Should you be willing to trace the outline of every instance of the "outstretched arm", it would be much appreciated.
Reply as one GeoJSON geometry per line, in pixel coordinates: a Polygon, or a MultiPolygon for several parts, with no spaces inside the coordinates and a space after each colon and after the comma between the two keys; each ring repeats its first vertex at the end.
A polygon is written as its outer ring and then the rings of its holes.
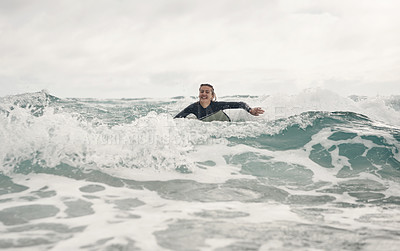
{"type": "Polygon", "coordinates": [[[247,111],[251,114],[255,116],[259,116],[259,115],[264,113],[264,111],[262,108],[258,107],[254,108],[250,108],[246,103],[242,102],[218,102],[222,107],[224,109],[230,109],[241,108],[247,111]]]}

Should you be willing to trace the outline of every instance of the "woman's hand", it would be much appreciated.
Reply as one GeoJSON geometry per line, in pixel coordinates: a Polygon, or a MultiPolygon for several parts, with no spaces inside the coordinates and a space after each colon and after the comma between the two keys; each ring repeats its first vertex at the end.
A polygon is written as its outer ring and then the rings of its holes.
{"type": "Polygon", "coordinates": [[[264,110],[262,108],[258,107],[254,108],[253,107],[250,111],[251,114],[255,116],[259,116],[259,115],[264,113],[264,110]]]}

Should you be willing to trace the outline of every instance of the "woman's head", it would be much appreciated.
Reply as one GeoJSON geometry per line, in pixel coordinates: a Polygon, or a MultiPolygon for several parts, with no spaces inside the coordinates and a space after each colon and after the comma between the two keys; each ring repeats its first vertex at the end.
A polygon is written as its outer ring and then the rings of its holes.
{"type": "Polygon", "coordinates": [[[209,100],[211,102],[216,100],[216,94],[215,94],[213,86],[211,84],[205,83],[207,84],[201,84],[199,90],[199,95],[200,101],[207,101],[209,100]]]}

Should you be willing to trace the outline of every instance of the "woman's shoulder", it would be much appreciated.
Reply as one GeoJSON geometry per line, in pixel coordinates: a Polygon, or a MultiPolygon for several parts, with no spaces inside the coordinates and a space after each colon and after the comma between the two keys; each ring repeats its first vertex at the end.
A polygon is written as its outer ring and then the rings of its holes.
{"type": "Polygon", "coordinates": [[[189,109],[194,108],[198,106],[199,106],[199,102],[195,102],[191,104],[186,107],[186,109],[189,109]]]}

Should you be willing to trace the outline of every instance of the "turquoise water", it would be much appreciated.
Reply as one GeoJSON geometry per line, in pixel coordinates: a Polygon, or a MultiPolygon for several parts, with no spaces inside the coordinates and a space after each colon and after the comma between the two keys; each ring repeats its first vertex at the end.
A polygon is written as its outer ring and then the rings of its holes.
{"type": "Polygon", "coordinates": [[[105,100],[93,99],[59,98],[45,92],[31,93],[0,98],[0,249],[21,250],[283,250],[397,250],[400,240],[400,97],[345,97],[322,90],[308,90],[293,96],[233,96],[220,98],[220,100],[239,100],[265,109],[265,115],[255,118],[241,110],[226,111],[234,122],[203,122],[191,119],[173,119],[174,115],[189,104],[196,101],[195,97],[120,99],[105,100]]]}

